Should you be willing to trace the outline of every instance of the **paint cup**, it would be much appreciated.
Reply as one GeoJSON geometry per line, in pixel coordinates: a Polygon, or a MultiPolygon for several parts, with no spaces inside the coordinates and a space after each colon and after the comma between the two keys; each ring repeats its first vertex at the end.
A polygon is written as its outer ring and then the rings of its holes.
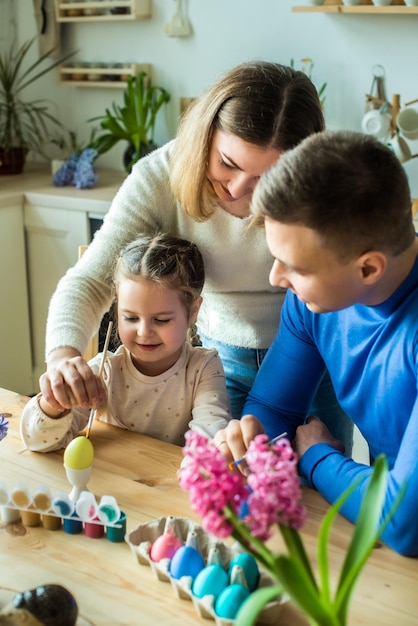
{"type": "Polygon", "coordinates": [[[20,510],[20,517],[22,522],[25,526],[32,527],[40,525],[41,521],[41,517],[39,513],[34,510],[31,495],[25,482],[17,482],[11,492],[11,500],[20,510]]]}
{"type": "Polygon", "coordinates": [[[126,532],[126,514],[121,511],[119,517],[116,522],[117,526],[111,525],[106,526],[106,536],[109,541],[115,543],[123,542],[125,538],[126,532]]]}
{"type": "Polygon", "coordinates": [[[80,496],[76,503],[75,508],[77,514],[84,522],[88,522],[96,518],[98,513],[98,509],[96,501],[94,494],[88,491],[82,491],[80,496]]]}
{"type": "Polygon", "coordinates": [[[16,505],[16,507],[21,508],[27,508],[32,504],[32,499],[28,488],[25,482],[21,482],[16,483],[11,492],[11,499],[12,503],[16,505]]]}
{"type": "Polygon", "coordinates": [[[112,524],[116,522],[119,518],[121,513],[119,507],[115,498],[112,496],[103,495],[101,499],[98,509],[98,516],[100,520],[106,525],[112,524]]]}
{"type": "Polygon", "coordinates": [[[51,493],[49,487],[42,485],[40,485],[37,489],[33,495],[33,500],[32,498],[34,508],[39,511],[46,511],[50,508],[51,504],[51,493]]]}
{"type": "Polygon", "coordinates": [[[1,518],[4,523],[13,523],[20,522],[21,518],[20,515],[20,511],[17,509],[12,508],[4,506],[3,506],[1,507],[0,508],[0,514],[1,518]]]}
{"type": "Polygon", "coordinates": [[[51,508],[57,516],[64,517],[68,517],[72,515],[74,510],[74,504],[67,494],[63,492],[57,492],[51,504],[51,508]]]}
{"type": "Polygon", "coordinates": [[[397,125],[400,133],[407,139],[412,140],[418,139],[418,111],[411,107],[407,107],[400,110],[397,119],[397,125]]]}
{"type": "Polygon", "coordinates": [[[63,528],[66,533],[71,534],[78,534],[82,532],[83,528],[83,523],[78,517],[74,511],[71,518],[63,518],[63,528]]]}
{"type": "Polygon", "coordinates": [[[41,525],[41,516],[38,512],[31,510],[21,510],[20,513],[21,521],[24,526],[31,527],[35,527],[41,525]]]}
{"type": "Polygon", "coordinates": [[[62,522],[60,517],[59,516],[51,515],[45,515],[45,514],[41,516],[42,525],[44,529],[51,530],[60,530],[62,526],[62,522]]]}
{"type": "Polygon", "coordinates": [[[5,523],[14,523],[20,521],[20,514],[19,510],[13,508],[5,505],[8,505],[10,501],[10,494],[6,484],[4,481],[0,481],[0,514],[1,520],[5,523]]]}
{"type": "Polygon", "coordinates": [[[104,524],[98,523],[100,518],[96,517],[90,522],[85,522],[84,529],[85,535],[91,538],[99,538],[103,536],[105,532],[104,524]]]}

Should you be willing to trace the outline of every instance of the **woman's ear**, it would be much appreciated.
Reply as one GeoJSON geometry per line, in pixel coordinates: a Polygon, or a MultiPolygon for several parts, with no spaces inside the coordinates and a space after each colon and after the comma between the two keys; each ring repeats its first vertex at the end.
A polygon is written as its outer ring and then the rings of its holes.
{"type": "Polygon", "coordinates": [[[198,296],[193,303],[190,309],[189,324],[193,324],[196,322],[199,310],[203,300],[202,296],[198,296]]]}
{"type": "Polygon", "coordinates": [[[385,272],[387,265],[387,258],[385,254],[379,251],[370,251],[358,257],[357,262],[362,282],[367,285],[373,284],[379,281],[385,272]]]}

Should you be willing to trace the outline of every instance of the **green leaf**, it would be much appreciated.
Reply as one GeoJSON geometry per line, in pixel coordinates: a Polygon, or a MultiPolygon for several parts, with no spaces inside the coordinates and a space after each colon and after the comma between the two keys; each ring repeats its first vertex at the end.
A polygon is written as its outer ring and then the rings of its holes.
{"type": "Polygon", "coordinates": [[[316,580],[313,572],[301,538],[298,532],[294,529],[285,525],[280,524],[279,527],[289,552],[289,556],[306,574],[310,579],[313,586],[318,589],[316,580]]]}
{"type": "Polygon", "coordinates": [[[354,490],[358,484],[358,480],[352,484],[328,510],[321,523],[318,535],[317,553],[318,566],[322,596],[326,602],[331,602],[329,572],[328,549],[329,532],[334,521],[342,506],[354,490]]]}
{"type": "Polygon", "coordinates": [[[387,460],[384,455],[380,455],[375,462],[370,480],[362,502],[350,544],[341,571],[337,589],[335,604],[339,614],[345,617],[347,613],[352,591],[362,569],[382,532],[382,528],[380,524],[381,516],[386,494],[388,474],[387,460]]]}
{"type": "Polygon", "coordinates": [[[280,555],[276,557],[276,570],[278,573],[278,578],[289,595],[304,612],[322,626],[337,626],[338,624],[333,612],[332,606],[324,603],[320,595],[316,586],[312,582],[311,578],[301,566],[292,561],[286,556],[280,555]]]}
{"type": "Polygon", "coordinates": [[[46,64],[53,50],[48,50],[36,59],[27,69],[23,69],[23,64],[36,38],[35,37],[25,42],[17,51],[13,45],[0,56],[0,146],[7,151],[14,147],[22,147],[42,152],[42,146],[49,138],[47,122],[59,127],[63,127],[58,119],[49,113],[46,100],[21,101],[21,94],[26,87],[34,82],[75,54],[75,52],[70,53],[46,64]]]}
{"type": "Polygon", "coordinates": [[[282,587],[278,586],[270,586],[268,587],[262,587],[251,593],[242,605],[234,622],[234,626],[253,626],[257,621],[259,615],[263,608],[270,602],[282,595],[283,591],[282,587]]]}

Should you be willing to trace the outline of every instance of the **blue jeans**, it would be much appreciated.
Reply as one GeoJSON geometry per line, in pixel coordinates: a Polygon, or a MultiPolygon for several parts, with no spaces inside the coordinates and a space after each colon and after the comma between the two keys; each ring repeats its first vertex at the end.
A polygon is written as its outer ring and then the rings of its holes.
{"type": "MultiPolygon", "coordinates": [[[[203,346],[207,348],[215,348],[218,352],[223,364],[226,378],[226,386],[230,399],[232,416],[237,419],[241,418],[245,401],[260,366],[267,352],[267,349],[255,349],[232,346],[209,338],[203,335],[199,334],[203,346]]],[[[345,455],[351,457],[353,444],[353,423],[338,403],[330,377],[327,370],[319,386],[308,415],[316,415],[326,424],[332,435],[344,443],[345,449],[345,455]]]]}

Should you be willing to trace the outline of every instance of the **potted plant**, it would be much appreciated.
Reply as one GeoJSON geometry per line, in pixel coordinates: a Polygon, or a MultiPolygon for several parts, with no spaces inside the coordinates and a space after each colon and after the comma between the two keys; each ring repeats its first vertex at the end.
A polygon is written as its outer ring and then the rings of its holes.
{"type": "Polygon", "coordinates": [[[23,63],[36,38],[26,41],[16,52],[14,46],[0,56],[0,174],[17,174],[23,171],[26,154],[30,150],[43,154],[43,145],[47,137],[49,123],[60,126],[60,122],[49,112],[48,103],[43,99],[27,101],[22,98],[25,88],[47,73],[74,54],[70,53],[54,61],[48,65],[44,63],[54,50],[52,48],[43,54],[26,69],[21,68],[23,63]]]}
{"type": "Polygon", "coordinates": [[[95,148],[99,155],[105,153],[120,141],[126,141],[128,145],[124,155],[124,167],[129,173],[135,161],[157,147],[154,142],[154,131],[157,114],[161,107],[170,100],[170,95],[164,88],[153,85],[150,77],[145,72],[141,72],[137,75],[128,77],[127,84],[123,98],[123,107],[113,102],[111,109],[106,109],[105,115],[90,119],[89,122],[100,120],[100,127],[104,132],[91,143],[91,147],[95,148]]]}
{"type": "MultiPolygon", "coordinates": [[[[312,76],[314,64],[312,59],[309,57],[305,57],[301,59],[302,66],[301,64],[300,70],[307,75],[312,82],[312,76]]],[[[317,88],[318,95],[322,108],[324,108],[325,100],[325,92],[327,85],[325,81],[320,88],[317,88]]],[[[319,5],[323,4],[323,0],[311,0],[310,4],[319,5]]],[[[294,60],[293,57],[290,61],[290,67],[295,68],[294,60]]]]}

